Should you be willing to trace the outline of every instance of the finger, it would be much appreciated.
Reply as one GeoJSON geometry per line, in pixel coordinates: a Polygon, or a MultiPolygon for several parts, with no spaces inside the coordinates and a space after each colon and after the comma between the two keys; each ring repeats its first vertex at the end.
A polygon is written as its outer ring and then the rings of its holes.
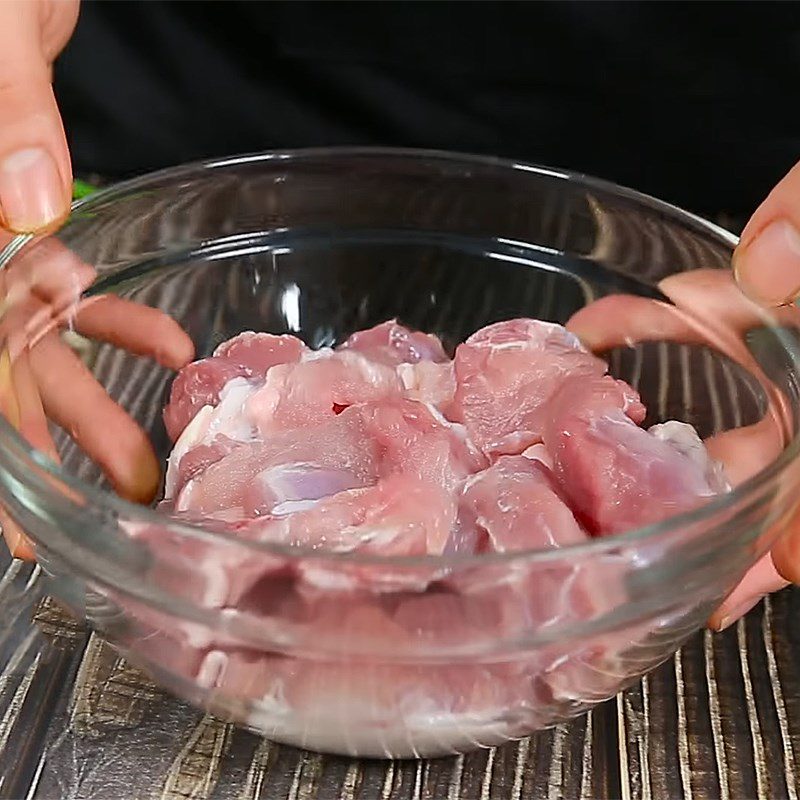
{"type": "Polygon", "coordinates": [[[170,317],[160,310],[111,295],[103,295],[81,305],[75,317],[75,327],[78,332],[89,338],[105,341],[135,354],[151,357],[164,366],[177,371],[194,358],[194,344],[186,332],[170,317]]]}
{"type": "Polygon", "coordinates": [[[76,254],[54,237],[48,237],[36,241],[34,245],[22,250],[16,257],[8,269],[8,289],[12,297],[29,291],[34,292],[49,303],[61,306],[77,300],[83,292],[91,286],[96,277],[96,270],[79,258],[76,254]]]}
{"type": "Polygon", "coordinates": [[[758,561],[748,572],[745,577],[708,621],[709,627],[718,631],[724,630],[750,611],[765,596],[786,587],[789,583],[778,572],[773,562],[771,555],[767,554],[758,561]]]}
{"type": "Polygon", "coordinates": [[[737,363],[758,380],[770,400],[769,414],[778,425],[781,419],[788,419],[785,397],[766,376],[748,348],[744,334],[753,328],[777,324],[800,328],[800,309],[784,308],[769,313],[746,297],[737,288],[730,274],[724,270],[697,270],[670,277],[658,286],[674,305],[629,295],[616,295],[603,298],[578,311],[566,326],[593,350],[600,351],[644,341],[670,341],[700,344],[711,347],[737,363]]]}
{"type": "Polygon", "coordinates": [[[726,478],[735,487],[748,480],[773,463],[784,449],[785,441],[781,427],[771,415],[767,415],[755,424],[726,431],[715,435],[706,440],[706,446],[710,456],[724,465],[726,478]]]}
{"type": "MultiPolygon", "coordinates": [[[[20,403],[14,391],[10,359],[5,349],[0,355],[0,411],[14,427],[18,427],[20,420],[20,403]]],[[[0,508],[0,524],[2,528],[3,538],[12,556],[30,560],[34,558],[33,548],[20,529],[4,510],[0,508]]]]}
{"type": "Polygon", "coordinates": [[[693,324],[705,333],[708,344],[729,357],[756,378],[766,393],[770,402],[768,414],[774,419],[776,427],[793,416],[786,397],[766,375],[752,353],[745,337],[750,330],[778,325],[795,329],[800,328],[800,310],[794,307],[786,307],[767,312],[741,292],[729,272],[722,270],[704,269],[672,276],[661,282],[660,287],[693,324]]]}
{"type": "Polygon", "coordinates": [[[69,211],[71,195],[71,170],[66,140],[50,81],[50,66],[42,47],[40,5],[27,0],[6,0],[0,4],[0,218],[1,226],[15,232],[35,232],[51,227],[64,219],[69,211]]]}
{"type": "Polygon", "coordinates": [[[0,528],[2,531],[2,536],[12,557],[27,561],[34,561],[36,557],[34,546],[19,527],[2,507],[0,507],[0,528]]]}
{"type": "Polygon", "coordinates": [[[53,332],[42,339],[30,354],[31,371],[40,390],[44,408],[48,417],[68,432],[85,453],[101,467],[115,489],[122,497],[137,502],[150,503],[158,488],[161,471],[146,434],[108,395],[77,356],[53,332]]]}
{"type": "Polygon", "coordinates": [[[794,524],[787,525],[788,529],[783,536],[778,537],[772,549],[772,558],[777,570],[783,578],[792,583],[800,584],[800,514],[794,518],[794,524]]]}
{"type": "Polygon", "coordinates": [[[658,287],[680,308],[693,314],[702,329],[723,329],[743,335],[750,330],[768,325],[781,325],[789,327],[800,327],[800,309],[789,307],[766,310],[743,293],[730,272],[718,269],[700,269],[677,274],[664,279],[658,287]]]}
{"type": "Polygon", "coordinates": [[[19,432],[31,445],[56,463],[60,461],[57,449],[50,433],[40,394],[31,370],[28,351],[21,354],[14,362],[11,368],[12,378],[19,404],[19,432]]]}
{"type": "MultiPolygon", "coordinates": [[[[92,285],[97,272],[55,238],[46,238],[21,253],[3,277],[5,289],[5,301],[0,309],[19,308],[32,296],[41,302],[33,313],[29,306],[21,311],[26,314],[25,327],[32,344],[59,325],[71,323],[79,333],[89,338],[105,341],[136,354],[151,357],[168,368],[180,369],[194,357],[194,345],[187,333],[171,318],[160,310],[111,295],[80,299],[82,293],[92,285]]],[[[19,328],[19,313],[13,322],[19,328]]]]}
{"type": "Polygon", "coordinates": [[[600,299],[577,311],[565,326],[580,339],[593,352],[602,352],[618,347],[631,346],[644,341],[672,341],[684,343],[698,343],[704,340],[702,334],[689,325],[684,317],[676,313],[676,309],[664,303],[647,298],[630,295],[611,295],[600,299]]]}
{"type": "Polygon", "coordinates": [[[22,250],[0,275],[0,338],[8,343],[13,340],[12,358],[18,355],[20,345],[33,345],[38,339],[60,324],[67,322],[73,316],[82,293],[93,283],[96,272],[56,239],[48,237],[22,250]]]}
{"type": "Polygon", "coordinates": [[[613,295],[599,299],[576,312],[566,326],[589,347],[597,351],[644,341],[672,341],[707,345],[713,343],[730,349],[733,338],[733,351],[740,352],[743,334],[753,329],[771,325],[800,328],[800,309],[788,307],[767,311],[741,293],[728,271],[705,269],[678,274],[662,281],[659,287],[674,305],[631,295],[613,295]],[[719,341],[721,331],[724,339],[719,341]]]}
{"type": "MultiPolygon", "coordinates": [[[[41,300],[31,291],[17,295],[13,303],[2,302],[0,318],[0,340],[8,351],[12,364],[26,350],[33,347],[38,341],[59,325],[53,318],[53,310],[49,305],[41,300]]],[[[5,274],[0,271],[0,297],[3,297],[4,288],[6,284],[3,280],[5,274]]]]}
{"type": "MultiPolygon", "coordinates": [[[[57,462],[58,456],[55,445],[50,434],[41,401],[30,371],[27,353],[22,353],[12,364],[8,352],[4,350],[0,355],[0,411],[19,431],[31,445],[57,462]]],[[[35,556],[34,548],[22,531],[4,510],[0,508],[0,521],[4,538],[12,556],[26,560],[32,560],[35,556]]]]}
{"type": "Polygon", "coordinates": [[[775,306],[792,302],[800,293],[800,164],[797,164],[772,191],[753,215],[744,230],[733,258],[734,271],[739,284],[745,292],[759,302],[775,306]]]}
{"type": "MultiPolygon", "coordinates": [[[[19,432],[31,445],[57,463],[60,461],[55,444],[51,436],[41,400],[30,369],[28,353],[24,351],[14,362],[11,369],[13,381],[19,403],[19,432]]],[[[0,521],[12,556],[25,560],[33,560],[35,556],[35,549],[30,541],[6,513],[2,512],[5,516],[0,516],[0,521]]]]}

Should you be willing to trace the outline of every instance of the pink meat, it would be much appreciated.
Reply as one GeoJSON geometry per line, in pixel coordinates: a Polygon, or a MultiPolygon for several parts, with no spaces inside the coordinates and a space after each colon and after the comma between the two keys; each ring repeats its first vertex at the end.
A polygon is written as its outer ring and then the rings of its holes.
{"type": "Polygon", "coordinates": [[[182,369],[172,384],[169,401],[164,411],[164,419],[168,434],[174,443],[184,429],[203,406],[217,406],[223,387],[231,380],[238,377],[263,377],[272,366],[298,361],[307,349],[299,339],[291,336],[276,336],[272,334],[245,332],[220,345],[212,357],[195,362],[182,369]]]}
{"type": "MultiPolygon", "coordinates": [[[[493,744],[522,733],[535,722],[529,720],[533,696],[529,681],[505,664],[407,665],[348,659],[301,661],[250,651],[209,651],[198,669],[198,681],[216,694],[246,697],[256,702],[253,716],[260,724],[273,730],[278,739],[325,752],[340,752],[344,746],[352,755],[376,758],[433,755],[493,744]],[[527,716],[526,725],[517,721],[527,716]]],[[[346,619],[338,624],[346,629],[346,619]]]]}
{"type": "MultiPolygon", "coordinates": [[[[470,607],[484,607],[484,615],[492,608],[498,621],[494,627],[497,635],[513,639],[532,629],[584,621],[612,609],[623,593],[622,572],[614,563],[567,557],[546,562],[488,564],[472,573],[454,576],[447,581],[470,607]]],[[[491,552],[547,550],[588,543],[590,537],[581,527],[563,498],[549,469],[538,460],[520,456],[502,456],[491,467],[468,480],[460,502],[461,516],[470,519],[474,527],[485,532],[491,552]]],[[[547,659],[561,657],[550,653],[547,659]]]]}
{"type": "Polygon", "coordinates": [[[433,406],[449,416],[456,389],[455,375],[453,363],[449,361],[445,363],[437,363],[430,361],[421,361],[416,364],[402,364],[397,367],[397,372],[403,387],[403,395],[409,399],[416,400],[433,406]]]}
{"type": "Polygon", "coordinates": [[[716,494],[704,464],[685,454],[677,447],[637,426],[630,416],[641,419],[643,411],[632,389],[608,377],[568,377],[554,395],[549,407],[550,414],[545,429],[545,443],[553,459],[557,479],[577,515],[592,532],[599,535],[618,533],[693,509],[716,494]]]}
{"type": "Polygon", "coordinates": [[[463,422],[475,442],[487,455],[518,454],[541,439],[547,415],[547,401],[567,376],[601,376],[607,371],[607,365],[583,348],[577,338],[558,325],[532,320],[513,320],[492,325],[479,331],[457,348],[455,359],[456,389],[452,413],[454,419],[463,422]]]}
{"type": "Polygon", "coordinates": [[[220,391],[232,379],[246,375],[246,369],[222,358],[208,358],[190,364],[181,370],[173,382],[170,393],[170,397],[163,414],[165,425],[171,440],[175,442],[188,424],[204,406],[215,406],[219,401],[220,391]]]}
{"type": "MultiPolygon", "coordinates": [[[[267,552],[249,552],[234,540],[219,538],[213,540],[208,537],[192,538],[176,534],[164,527],[153,524],[125,523],[129,535],[151,550],[153,558],[150,568],[150,579],[165,591],[203,607],[216,609],[236,606],[255,585],[269,576],[274,578],[287,573],[290,567],[284,559],[267,552]]],[[[212,527],[223,532],[232,532],[233,526],[215,522],[212,527]]],[[[200,636],[202,631],[196,630],[193,635],[200,636]]]]}
{"type": "Polygon", "coordinates": [[[469,481],[461,499],[462,508],[474,521],[475,525],[486,532],[493,549],[499,552],[544,549],[588,542],[588,536],[579,526],[569,508],[556,491],[554,478],[548,469],[537,461],[521,456],[503,456],[494,465],[469,481]]]}
{"type": "Polygon", "coordinates": [[[275,506],[286,501],[311,500],[342,490],[344,476],[349,476],[347,489],[371,485],[377,478],[378,448],[365,435],[365,427],[358,408],[335,415],[299,436],[293,429],[275,433],[267,439],[242,444],[209,466],[185,485],[177,498],[176,507],[179,511],[191,510],[196,513],[209,513],[222,509],[237,509],[243,518],[270,513],[275,506]]]}
{"type": "MultiPolygon", "coordinates": [[[[224,522],[224,512],[206,512],[202,515],[220,530],[232,533],[241,539],[333,553],[356,553],[386,556],[417,556],[442,553],[452,530],[456,512],[455,497],[440,486],[409,475],[393,474],[367,488],[342,490],[314,501],[295,503],[288,513],[224,522]]],[[[315,558],[297,560],[295,570],[309,589],[344,591],[397,591],[402,588],[419,590],[432,580],[430,570],[378,564],[362,564],[315,558]]],[[[220,544],[218,560],[213,557],[215,544],[205,542],[192,546],[193,558],[215,561],[221,574],[236,567],[235,585],[238,596],[258,582],[261,573],[249,567],[259,564],[260,554],[238,554],[227,544],[220,544]],[[232,559],[242,558],[242,565],[238,568],[232,559]]],[[[179,516],[191,521],[197,512],[180,512],[179,516]]],[[[271,571],[274,563],[269,557],[266,564],[271,571]]],[[[217,577],[215,587],[224,579],[217,577]]],[[[293,505],[290,500],[284,506],[293,505]]]]}
{"type": "Polygon", "coordinates": [[[247,378],[234,378],[222,388],[217,406],[203,406],[184,429],[176,442],[169,457],[165,483],[165,497],[171,498],[178,494],[189,480],[208,466],[234,450],[240,443],[254,441],[254,429],[244,417],[243,411],[245,404],[257,387],[247,378]]]}
{"type": "Polygon", "coordinates": [[[223,358],[245,370],[245,375],[263,377],[272,366],[297,362],[309,351],[302,341],[292,335],[275,335],[267,333],[258,333],[246,331],[219,345],[214,353],[214,357],[223,358]]]}
{"type": "Polygon", "coordinates": [[[282,430],[301,428],[316,424],[354,404],[370,402],[400,395],[402,385],[393,369],[384,365],[371,362],[358,353],[345,351],[336,353],[326,351],[296,363],[273,367],[268,373],[264,385],[258,389],[248,401],[245,412],[246,417],[263,436],[282,430]]]}
{"type": "MultiPolygon", "coordinates": [[[[629,602],[625,551],[552,553],[548,559],[458,559],[463,554],[499,554],[584,544],[590,535],[610,535],[693,507],[728,486],[692,428],[672,422],[643,431],[644,408],[633,388],[606,375],[607,368],[562,327],[527,319],[491,325],[469,338],[449,361],[437,338],[407,330],[393,321],[353,335],[339,350],[308,351],[296,338],[246,333],[220,346],[212,358],[190,366],[177,377],[165,418],[171,436],[180,435],[170,460],[164,509],[187,522],[199,521],[232,537],[183,538],[160,526],[135,526],[129,533],[151,549],[153,578],[178,596],[225,613],[225,627],[211,636],[185,620],[174,624],[175,656],[151,650],[155,661],[169,659],[186,679],[253,703],[253,712],[278,725],[280,738],[336,749],[342,737],[362,737],[347,746],[365,755],[404,753],[426,736],[439,753],[438,727],[448,743],[490,741],[501,717],[505,737],[523,733],[539,720],[552,721],[552,708],[612,694],[631,663],[627,652],[643,645],[652,625],[556,639],[509,662],[480,663],[481,653],[514,653],[535,632],[586,626],[629,602]],[[228,631],[259,616],[259,630],[274,630],[285,654],[237,649],[228,631]],[[463,660],[414,668],[392,658],[412,659],[417,647],[429,655],[431,644],[460,648],[463,660]],[[318,659],[291,658],[311,642],[318,659]],[[420,555],[456,555],[450,561],[420,561],[420,555]],[[289,559],[277,554],[291,546],[305,550],[289,559]],[[385,653],[382,663],[353,653],[385,653]]],[[[146,640],[164,648],[163,625],[145,608],[141,627],[146,640]]]]}
{"type": "Polygon", "coordinates": [[[453,496],[440,487],[408,475],[393,475],[368,488],[345,490],[327,497],[309,508],[284,516],[254,523],[243,532],[245,537],[312,549],[323,548],[332,552],[357,552],[387,555],[419,555],[441,552],[451,529],[455,511],[453,496]]]}
{"type": "Polygon", "coordinates": [[[439,339],[433,335],[412,331],[399,324],[393,319],[372,328],[354,333],[342,344],[340,349],[357,352],[374,362],[394,367],[403,364],[415,364],[426,361],[435,362],[445,362],[449,360],[439,339]]]}
{"type": "Polygon", "coordinates": [[[192,470],[196,460],[207,462],[205,468],[186,482],[176,501],[176,510],[209,513],[222,509],[238,509],[244,518],[276,513],[276,506],[301,501],[314,501],[343,491],[373,486],[380,476],[403,475],[415,477],[451,491],[470,474],[486,466],[484,458],[471,444],[460,426],[449,423],[423,404],[397,398],[388,401],[352,406],[316,426],[305,429],[302,438],[290,429],[251,443],[244,443],[223,453],[230,445],[215,439],[212,445],[189,451],[181,461],[181,472],[192,470]]]}
{"type": "Polygon", "coordinates": [[[398,398],[379,403],[366,404],[357,408],[364,422],[366,437],[381,451],[379,469],[381,475],[396,474],[409,474],[453,492],[465,478],[487,466],[486,460],[469,439],[463,427],[449,422],[429,405],[398,398]]]}

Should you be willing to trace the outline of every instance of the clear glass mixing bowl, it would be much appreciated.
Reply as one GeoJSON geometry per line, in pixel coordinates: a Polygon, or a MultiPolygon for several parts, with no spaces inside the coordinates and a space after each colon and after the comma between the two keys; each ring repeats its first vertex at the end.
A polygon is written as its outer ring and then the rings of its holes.
{"type": "Polygon", "coordinates": [[[443,153],[342,149],[254,155],[180,167],[121,184],[76,204],[71,218],[55,237],[16,239],[4,252],[0,369],[0,498],[7,535],[24,530],[62,597],[126,655],[179,695],[277,740],[329,752],[382,757],[430,756],[502,742],[583,712],[667,658],[769,547],[798,505],[798,358],[793,311],[766,312],[743,300],[729,277],[733,236],[701,219],[637,193],[578,175],[511,162],[443,153]],[[173,371],[141,355],[147,336],[168,350],[163,319],[140,308],[162,309],[190,335],[199,358],[242,329],[295,333],[312,346],[327,345],[390,317],[440,336],[450,349],[484,324],[521,315],[568,323],[608,357],[613,373],[639,387],[652,422],[676,418],[693,424],[727,465],[735,490],[694,512],[642,530],[555,551],[476,557],[397,559],[294,551],[246,542],[176,521],[114,495],[100,469],[76,445],[133,448],[120,417],[104,415],[102,394],[87,373],[145,430],[162,464],[169,448],[160,414],[173,371]],[[348,578],[358,574],[404,575],[402,591],[354,591],[348,578]],[[36,420],[43,407],[51,419],[61,465],[36,420]],[[310,570],[330,576],[323,589],[304,580],[310,570]],[[103,322],[80,309],[113,309],[103,322]],[[110,294],[133,302],[111,305],[110,294]]]}

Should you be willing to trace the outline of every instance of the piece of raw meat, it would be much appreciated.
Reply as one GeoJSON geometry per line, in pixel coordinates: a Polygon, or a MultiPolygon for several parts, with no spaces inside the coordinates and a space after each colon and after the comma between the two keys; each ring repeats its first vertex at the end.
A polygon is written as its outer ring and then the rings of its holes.
{"type": "Polygon", "coordinates": [[[358,352],[371,361],[395,367],[401,364],[415,364],[426,361],[435,362],[445,362],[449,360],[439,339],[432,335],[409,330],[401,325],[395,320],[390,320],[372,328],[354,333],[339,348],[358,352]]]}
{"type": "Polygon", "coordinates": [[[281,431],[311,426],[337,414],[351,405],[400,396],[402,387],[396,372],[390,367],[369,360],[359,353],[346,351],[336,352],[325,349],[296,363],[277,366],[270,369],[262,386],[257,389],[247,401],[245,416],[263,437],[281,431]]]}
{"type": "Polygon", "coordinates": [[[643,408],[632,389],[609,377],[570,377],[564,380],[549,404],[544,441],[554,463],[554,469],[560,485],[580,521],[595,535],[610,535],[662,520],[669,516],[692,510],[719,492],[710,482],[707,461],[685,453],[665,439],[641,429],[633,420],[643,418],[643,408]]]}
{"type": "MultiPolygon", "coordinates": [[[[428,406],[400,398],[382,402],[361,404],[349,407],[318,425],[305,428],[301,437],[291,429],[229,449],[216,442],[223,454],[186,482],[177,497],[176,510],[209,513],[221,508],[237,509],[243,518],[276,514],[276,507],[289,502],[320,499],[346,490],[366,488],[375,484],[379,478],[397,474],[413,476],[452,492],[467,476],[487,466],[483,456],[472,446],[461,426],[448,422],[428,406]]],[[[192,461],[194,452],[190,450],[181,460],[181,465],[192,461]]]]}
{"type": "MultiPolygon", "coordinates": [[[[211,513],[220,509],[233,509],[244,519],[270,514],[276,506],[287,501],[316,500],[346,488],[362,488],[374,484],[378,478],[378,448],[365,433],[365,426],[359,407],[332,416],[314,427],[303,430],[302,435],[291,429],[275,433],[266,438],[240,444],[186,482],[177,496],[175,506],[178,511],[191,511],[196,514],[211,513]]],[[[191,450],[183,460],[191,456],[191,450]]]]}
{"type": "MultiPolygon", "coordinates": [[[[123,525],[130,536],[148,548],[153,555],[148,574],[153,583],[172,595],[205,608],[217,609],[237,606],[248,592],[260,581],[290,573],[292,566],[285,559],[273,553],[246,549],[235,539],[219,537],[191,537],[174,533],[162,525],[124,522],[123,525]]],[[[199,624],[184,628],[194,643],[199,645],[202,638],[207,642],[214,639],[199,624]]],[[[206,525],[222,533],[233,533],[236,527],[204,517],[206,525]]],[[[186,521],[200,521],[189,517],[186,521]]]]}
{"type": "MultiPolygon", "coordinates": [[[[380,480],[374,487],[344,491],[322,500],[310,507],[281,517],[250,523],[239,532],[243,538],[274,542],[328,553],[357,553],[362,555],[403,556],[441,555],[449,538],[456,515],[456,503],[452,494],[440,486],[409,475],[396,474],[380,480]]],[[[309,557],[299,561],[295,567],[307,593],[310,589],[340,592],[364,591],[377,592],[424,589],[431,579],[430,570],[410,568],[388,564],[348,562],[309,557]]]]}
{"type": "Polygon", "coordinates": [[[263,377],[272,366],[299,361],[309,350],[302,341],[291,335],[275,335],[267,333],[246,331],[220,344],[214,352],[214,358],[223,358],[245,370],[245,374],[251,377],[263,377]]]}
{"type": "MultiPolygon", "coordinates": [[[[498,635],[513,638],[544,627],[588,621],[615,608],[624,594],[624,570],[617,569],[614,559],[607,563],[600,557],[595,559],[578,556],[542,563],[503,563],[476,568],[475,573],[451,578],[447,582],[478,607],[496,609],[498,635]]],[[[589,543],[589,535],[579,524],[562,496],[553,474],[539,459],[525,456],[501,456],[491,467],[468,480],[460,502],[460,514],[485,533],[494,552],[542,551],[589,543]]],[[[551,649],[547,658],[555,659],[559,656],[551,649]]]]}
{"type": "Polygon", "coordinates": [[[453,418],[463,423],[476,444],[488,455],[493,457],[504,454],[515,455],[541,440],[547,413],[546,402],[567,376],[597,376],[605,374],[608,365],[583,348],[578,339],[559,325],[533,320],[520,319],[491,325],[479,331],[457,348],[455,356],[456,388],[452,411],[453,418]]]}
{"type": "Polygon", "coordinates": [[[396,474],[410,474],[445,488],[449,491],[454,492],[468,476],[488,466],[486,459],[472,443],[462,425],[447,421],[433,406],[404,399],[394,399],[386,401],[359,406],[358,411],[364,422],[366,435],[381,451],[379,468],[380,475],[396,474]]]}
{"type": "Polygon", "coordinates": [[[451,409],[456,389],[456,385],[454,367],[452,362],[440,363],[429,361],[421,361],[416,364],[402,364],[397,367],[397,373],[403,386],[403,395],[408,398],[432,405],[447,415],[451,415],[451,409]]]}
{"type": "MultiPolygon", "coordinates": [[[[346,746],[364,755],[409,754],[423,740],[435,751],[520,734],[587,700],[604,699],[631,670],[630,652],[647,664],[646,642],[652,619],[586,637],[595,622],[631,606],[625,548],[600,553],[581,544],[695,507],[728,486],[692,428],[672,421],[643,431],[644,407],[633,388],[606,375],[607,367],[561,326],[528,319],[490,325],[469,338],[449,361],[437,338],[410,331],[392,321],[354,335],[337,350],[310,351],[295,338],[246,333],[219,347],[213,357],[181,371],[164,417],[176,442],[170,458],[163,509],[178,518],[225,534],[188,537],[154,524],[130,532],[151,550],[154,580],[177,596],[211,609],[224,621],[214,633],[184,620],[175,623],[176,669],[186,680],[248,702],[259,724],[299,743],[341,749],[337,737],[361,737],[346,746]],[[264,652],[245,649],[233,635],[239,625],[265,638],[264,652]],[[410,666],[445,650],[454,660],[410,666]],[[548,558],[527,559],[522,552],[549,550],[548,558]]],[[[143,611],[142,634],[163,648],[165,639],[153,616],[151,638],[143,611]]]]}
{"type": "MultiPolygon", "coordinates": [[[[214,649],[187,662],[195,672],[186,676],[218,696],[250,699],[249,723],[257,728],[270,730],[278,740],[324,752],[343,752],[359,757],[382,758],[439,755],[482,745],[493,745],[522,734],[537,724],[535,696],[529,678],[517,664],[397,664],[351,659],[319,659],[303,661],[255,651],[214,649]]],[[[388,639],[393,630],[383,622],[388,639]]],[[[338,623],[346,631],[349,618],[338,623]]]]}
{"type": "Polygon", "coordinates": [[[521,456],[503,456],[498,459],[493,466],[468,480],[461,501],[462,508],[478,527],[486,532],[493,550],[499,552],[546,549],[588,542],[588,536],[579,526],[569,508],[557,492],[554,478],[546,466],[536,460],[521,456]]]}
{"type": "Polygon", "coordinates": [[[164,410],[164,422],[170,439],[175,442],[187,426],[203,407],[214,407],[218,403],[221,390],[231,380],[245,375],[247,370],[224,359],[208,358],[190,364],[179,372],[172,384],[169,401],[164,410]]]}
{"type": "Polygon", "coordinates": [[[455,514],[455,499],[440,486],[409,475],[397,474],[381,480],[371,487],[333,492],[306,508],[284,515],[277,515],[242,526],[240,531],[244,539],[268,541],[312,550],[321,549],[334,553],[355,552],[389,555],[420,555],[441,553],[449,535],[455,514]]]}
{"type": "Polygon", "coordinates": [[[254,432],[253,427],[244,416],[244,405],[254,391],[254,384],[246,378],[234,378],[224,385],[214,406],[208,405],[203,406],[181,432],[169,457],[165,485],[165,499],[173,498],[191,477],[235,448],[238,443],[252,441],[254,432]]]}
{"type": "Polygon", "coordinates": [[[180,371],[172,384],[169,401],[164,409],[164,419],[168,434],[174,442],[203,406],[216,406],[224,386],[234,378],[247,377],[263,377],[273,365],[298,361],[307,349],[297,337],[284,335],[280,336],[264,333],[244,332],[220,345],[212,357],[192,363],[180,371]]]}

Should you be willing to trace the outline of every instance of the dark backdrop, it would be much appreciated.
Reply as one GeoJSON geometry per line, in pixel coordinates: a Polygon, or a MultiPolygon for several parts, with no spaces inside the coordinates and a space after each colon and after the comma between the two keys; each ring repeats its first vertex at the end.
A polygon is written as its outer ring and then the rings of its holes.
{"type": "Polygon", "coordinates": [[[262,149],[342,144],[375,144],[442,148],[495,154],[584,171],[638,188],[702,213],[747,213],[800,155],[800,6],[794,3],[716,2],[365,3],[147,2],[85,2],[75,36],[57,66],[56,85],[69,133],[77,171],[115,178],[196,158],[262,149]]]}

